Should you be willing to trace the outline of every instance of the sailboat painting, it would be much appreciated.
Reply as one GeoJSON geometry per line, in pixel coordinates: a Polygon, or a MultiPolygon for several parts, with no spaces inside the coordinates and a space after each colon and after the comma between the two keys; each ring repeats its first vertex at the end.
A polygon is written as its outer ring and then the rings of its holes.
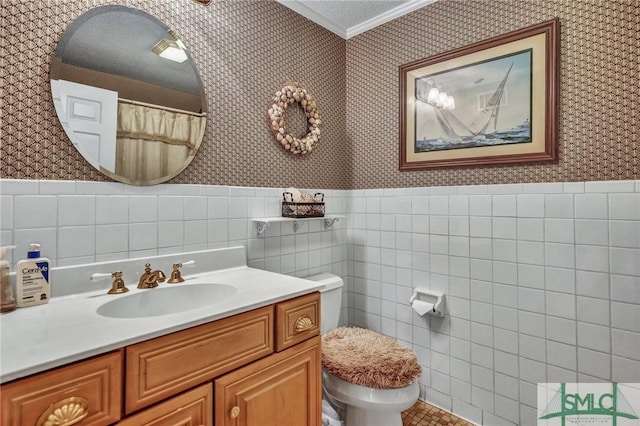
{"type": "Polygon", "coordinates": [[[415,170],[432,168],[550,162],[557,161],[559,90],[559,19],[554,19],[417,60],[399,66],[399,170],[415,170]]]}
{"type": "Polygon", "coordinates": [[[422,76],[415,80],[415,133],[414,148],[415,152],[422,152],[510,144],[531,143],[532,109],[532,73],[531,69],[532,51],[528,50],[446,71],[422,76]]]}

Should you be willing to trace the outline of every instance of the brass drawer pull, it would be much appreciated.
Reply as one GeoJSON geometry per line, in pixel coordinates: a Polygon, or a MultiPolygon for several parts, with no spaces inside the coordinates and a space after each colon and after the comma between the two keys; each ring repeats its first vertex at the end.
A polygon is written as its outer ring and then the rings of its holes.
{"type": "Polygon", "coordinates": [[[70,426],[80,422],[89,415],[89,405],[87,400],[81,397],[70,397],[52,404],[39,418],[36,424],[38,426],[70,426]]]}
{"type": "Polygon", "coordinates": [[[238,406],[234,406],[230,411],[230,417],[234,419],[238,417],[240,413],[240,409],[238,406]]]}
{"type": "Polygon", "coordinates": [[[313,320],[307,315],[303,315],[297,319],[294,325],[294,329],[296,333],[298,333],[306,331],[310,329],[314,326],[313,320]]]}

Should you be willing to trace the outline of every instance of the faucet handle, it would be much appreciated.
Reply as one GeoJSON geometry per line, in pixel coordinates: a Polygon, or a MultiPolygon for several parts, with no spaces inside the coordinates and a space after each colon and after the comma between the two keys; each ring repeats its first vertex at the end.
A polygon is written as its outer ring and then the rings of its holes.
{"type": "Polygon", "coordinates": [[[129,291],[125,284],[124,280],[122,278],[122,271],[116,271],[112,273],[96,273],[92,274],[91,279],[92,281],[96,281],[104,279],[109,277],[113,277],[112,287],[107,294],[118,294],[125,293],[129,291]]]}
{"type": "Polygon", "coordinates": [[[173,264],[173,270],[171,273],[171,277],[167,282],[168,284],[179,283],[184,282],[184,279],[182,277],[180,268],[184,266],[192,266],[196,264],[195,260],[191,260],[186,262],[173,264]]]}
{"type": "Polygon", "coordinates": [[[90,276],[91,281],[99,281],[109,277],[112,277],[113,273],[95,273],[90,276]]]}
{"type": "Polygon", "coordinates": [[[115,271],[112,275],[114,279],[112,283],[112,288],[108,292],[108,294],[118,294],[125,293],[129,291],[125,284],[124,280],[122,278],[122,271],[115,271]]]}

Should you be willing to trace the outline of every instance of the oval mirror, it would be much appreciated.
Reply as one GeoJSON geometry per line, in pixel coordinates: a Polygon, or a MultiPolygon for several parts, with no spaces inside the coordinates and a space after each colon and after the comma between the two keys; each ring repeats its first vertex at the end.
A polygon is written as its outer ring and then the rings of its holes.
{"type": "Polygon", "coordinates": [[[206,101],[200,77],[188,51],[176,33],[151,15],[130,7],[112,5],[94,8],[77,18],[66,30],[57,46],[52,63],[50,77],[52,95],[57,115],[68,137],[83,157],[97,169],[114,180],[134,185],[153,185],[169,180],[184,170],[196,154],[203,139],[206,121],[206,101]]]}

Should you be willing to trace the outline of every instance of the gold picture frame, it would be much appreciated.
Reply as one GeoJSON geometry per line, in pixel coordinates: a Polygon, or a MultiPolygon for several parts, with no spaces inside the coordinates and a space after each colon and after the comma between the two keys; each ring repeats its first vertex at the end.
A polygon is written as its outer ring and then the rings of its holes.
{"type": "Polygon", "coordinates": [[[400,66],[400,170],[415,170],[431,168],[510,164],[529,162],[545,162],[557,160],[557,129],[559,82],[559,21],[555,19],[400,66]]]}

